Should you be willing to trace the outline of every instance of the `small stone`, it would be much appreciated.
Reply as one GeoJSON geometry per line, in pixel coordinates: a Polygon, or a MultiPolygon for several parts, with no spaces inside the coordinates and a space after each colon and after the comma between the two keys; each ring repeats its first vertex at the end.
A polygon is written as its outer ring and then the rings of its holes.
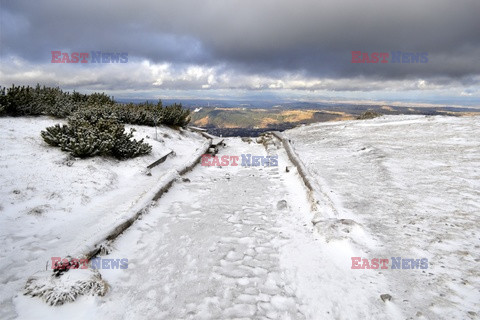
{"type": "Polygon", "coordinates": [[[379,296],[381,297],[379,298],[381,298],[383,302],[390,301],[392,298],[392,296],[388,294],[383,294],[379,296]]]}
{"type": "Polygon", "coordinates": [[[287,202],[286,200],[281,200],[279,201],[278,201],[277,205],[277,209],[280,210],[286,209],[288,207],[287,202]]]}
{"type": "Polygon", "coordinates": [[[192,181],[188,178],[182,178],[182,181],[188,183],[192,181]]]}

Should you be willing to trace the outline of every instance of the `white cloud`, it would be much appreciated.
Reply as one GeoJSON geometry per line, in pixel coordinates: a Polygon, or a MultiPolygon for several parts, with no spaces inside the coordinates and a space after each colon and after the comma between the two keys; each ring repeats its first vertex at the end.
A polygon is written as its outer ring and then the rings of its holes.
{"type": "MultiPolygon", "coordinates": [[[[176,65],[169,63],[153,63],[147,60],[139,61],[130,61],[124,64],[84,65],[80,64],[54,64],[50,63],[36,64],[17,58],[11,58],[0,61],[0,77],[4,86],[12,84],[28,84],[33,85],[37,83],[53,86],[59,86],[66,89],[106,91],[133,91],[178,90],[183,91],[194,90],[208,92],[214,90],[241,90],[254,91],[267,90],[285,95],[293,91],[325,94],[331,92],[340,94],[345,93],[386,91],[401,94],[408,92],[417,92],[436,93],[443,90],[443,94],[451,93],[452,96],[467,97],[478,96],[480,91],[478,85],[464,86],[461,82],[428,79],[407,80],[379,79],[361,77],[341,78],[318,78],[307,76],[303,73],[285,72],[275,75],[241,73],[236,70],[230,70],[222,66],[215,67],[198,65],[176,65]]],[[[473,83],[479,83],[479,77],[471,79],[473,83]]]]}

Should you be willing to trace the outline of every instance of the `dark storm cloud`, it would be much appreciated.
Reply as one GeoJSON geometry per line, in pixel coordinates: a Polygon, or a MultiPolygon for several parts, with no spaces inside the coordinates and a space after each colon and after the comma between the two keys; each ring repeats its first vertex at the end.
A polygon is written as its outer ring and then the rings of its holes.
{"type": "Polygon", "coordinates": [[[346,78],[360,76],[377,80],[402,79],[454,79],[469,83],[480,73],[480,0],[452,1],[438,0],[410,1],[323,1],[313,0],[291,1],[270,0],[256,1],[209,0],[145,1],[83,1],[74,3],[67,1],[14,1],[2,0],[1,21],[2,57],[15,55],[37,64],[50,60],[50,50],[81,51],[101,50],[128,52],[131,59],[138,58],[160,63],[165,62],[182,65],[220,66],[224,69],[273,77],[287,72],[300,73],[308,77],[346,78]],[[371,53],[396,51],[427,52],[429,60],[427,64],[351,64],[351,52],[355,50],[371,53]]]}

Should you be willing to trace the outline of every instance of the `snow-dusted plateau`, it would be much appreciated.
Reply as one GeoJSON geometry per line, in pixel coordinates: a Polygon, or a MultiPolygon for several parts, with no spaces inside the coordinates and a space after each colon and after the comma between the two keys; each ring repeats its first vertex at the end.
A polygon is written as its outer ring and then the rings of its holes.
{"type": "Polygon", "coordinates": [[[136,126],[136,137],[145,139],[154,148],[150,155],[123,161],[101,158],[75,159],[43,142],[39,131],[58,122],[48,118],[0,118],[0,319],[382,319],[480,319],[480,117],[416,116],[387,116],[370,120],[333,122],[309,125],[283,132],[284,142],[272,135],[259,139],[226,138],[217,156],[278,156],[278,166],[197,166],[185,174],[179,175],[202,151],[208,140],[197,132],[136,126]],[[99,259],[128,259],[127,268],[73,269],[52,281],[52,257],[79,257],[101,241],[115,227],[132,217],[140,208],[146,208],[140,218],[103,249],[99,259]],[[92,274],[108,288],[103,295],[78,295],[73,302],[51,306],[40,296],[24,295],[29,279],[60,295],[68,292],[75,280],[92,274]],[[150,201],[169,179],[176,180],[157,201],[150,201]],[[145,167],[171,150],[167,160],[149,171],[145,167]],[[292,150],[301,167],[295,166],[285,146],[292,150]]]}

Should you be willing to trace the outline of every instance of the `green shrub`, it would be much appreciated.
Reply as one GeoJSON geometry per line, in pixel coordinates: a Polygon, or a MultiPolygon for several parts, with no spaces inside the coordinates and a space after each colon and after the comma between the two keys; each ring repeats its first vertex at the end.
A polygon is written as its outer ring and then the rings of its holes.
{"type": "Polygon", "coordinates": [[[181,108],[183,107],[179,104],[173,104],[175,105],[168,106],[162,109],[162,123],[166,125],[175,126],[185,126],[190,120],[190,110],[181,108]]]}
{"type": "Polygon", "coordinates": [[[101,105],[111,105],[115,103],[114,100],[105,94],[103,93],[94,93],[90,95],[89,95],[86,101],[88,105],[98,104],[101,105]]]}
{"type": "Polygon", "coordinates": [[[11,88],[0,88],[0,104],[4,110],[3,114],[13,116],[27,116],[48,115],[60,118],[64,118],[70,115],[82,106],[86,105],[88,97],[75,92],[72,94],[64,92],[58,88],[40,87],[38,84],[35,88],[27,86],[14,86],[13,84],[11,88]]]}
{"type": "Polygon", "coordinates": [[[124,126],[114,115],[105,114],[103,109],[88,108],[80,110],[69,117],[67,125],[56,125],[48,128],[40,133],[44,141],[53,146],[58,147],[76,157],[82,158],[96,156],[113,156],[119,159],[131,158],[150,153],[153,148],[142,140],[138,141],[133,138],[134,129],[132,129],[126,134],[124,126]]]}
{"type": "Polygon", "coordinates": [[[84,95],[74,91],[73,93],[63,92],[60,88],[40,87],[38,84],[35,88],[27,86],[13,86],[9,88],[0,87],[0,115],[21,116],[26,116],[47,115],[59,118],[66,118],[72,115],[77,111],[89,108],[103,109],[102,113],[116,116],[119,121],[131,124],[153,126],[162,124],[172,126],[186,126],[190,120],[190,110],[184,108],[179,104],[163,107],[161,100],[156,104],[149,102],[142,103],[137,105],[133,104],[117,104],[113,99],[103,93],[95,93],[88,95],[84,95]]]}

